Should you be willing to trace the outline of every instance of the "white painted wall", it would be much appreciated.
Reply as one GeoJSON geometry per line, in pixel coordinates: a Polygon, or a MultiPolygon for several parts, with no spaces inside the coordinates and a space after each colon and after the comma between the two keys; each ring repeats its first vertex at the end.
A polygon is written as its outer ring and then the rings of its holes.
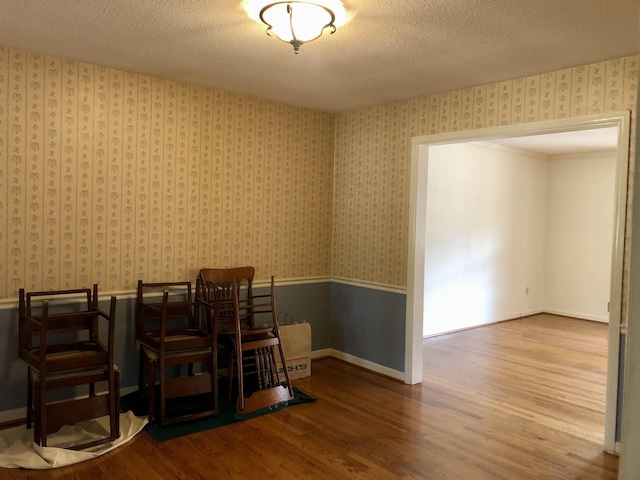
{"type": "Polygon", "coordinates": [[[555,156],[551,157],[485,143],[466,143],[430,147],[428,168],[425,247],[424,336],[475,326],[543,311],[592,320],[608,321],[607,303],[610,295],[612,244],[616,166],[616,152],[606,152],[555,156]]]}
{"type": "Polygon", "coordinates": [[[450,331],[542,311],[544,299],[544,271],[547,199],[546,184],[547,161],[546,157],[484,143],[467,143],[429,147],[426,212],[424,320],[423,335],[450,331]]]}
{"type": "Polygon", "coordinates": [[[607,322],[609,317],[607,310],[610,292],[611,272],[612,237],[614,225],[614,203],[617,152],[595,152],[597,153],[552,156],[549,162],[548,189],[548,210],[546,276],[545,312],[607,322]]]}

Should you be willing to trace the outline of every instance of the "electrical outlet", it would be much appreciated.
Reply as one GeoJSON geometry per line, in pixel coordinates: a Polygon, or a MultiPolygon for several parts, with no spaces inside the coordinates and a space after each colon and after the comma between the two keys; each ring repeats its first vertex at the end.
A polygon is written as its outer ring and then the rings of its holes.
{"type": "Polygon", "coordinates": [[[525,290],[525,294],[528,295],[529,295],[529,287],[527,286],[525,290]]]}

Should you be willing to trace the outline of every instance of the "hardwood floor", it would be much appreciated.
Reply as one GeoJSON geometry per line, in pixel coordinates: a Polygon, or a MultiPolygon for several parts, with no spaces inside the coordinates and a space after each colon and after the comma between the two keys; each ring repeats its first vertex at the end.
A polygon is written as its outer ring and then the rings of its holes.
{"type": "Polygon", "coordinates": [[[239,479],[384,479],[407,478],[442,480],[574,480],[617,479],[617,457],[602,452],[605,398],[607,326],[595,323],[544,315],[432,338],[424,341],[424,382],[411,387],[331,358],[312,362],[312,377],[295,381],[297,387],[318,398],[318,402],[290,407],[270,415],[158,444],[143,432],[124,447],[92,461],[51,471],[0,470],[0,479],[239,479]]]}

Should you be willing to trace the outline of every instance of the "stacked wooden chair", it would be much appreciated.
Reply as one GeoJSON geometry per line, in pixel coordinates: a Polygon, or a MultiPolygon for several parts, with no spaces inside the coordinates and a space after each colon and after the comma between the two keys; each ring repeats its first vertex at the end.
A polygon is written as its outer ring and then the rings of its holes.
{"type": "Polygon", "coordinates": [[[98,304],[98,284],[92,288],[26,293],[24,289],[19,290],[19,355],[28,367],[27,412],[27,428],[34,426],[34,443],[47,447],[47,436],[58,431],[62,426],[109,415],[109,434],[103,438],[68,447],[76,450],[88,448],[115,440],[119,437],[119,372],[113,361],[116,298],[112,295],[108,314],[100,310],[98,304]],[[49,401],[47,395],[51,390],[74,389],[81,386],[88,387],[88,394],[61,401],[49,401]],[[101,319],[107,322],[107,337],[106,344],[102,341],[99,333],[101,319]],[[96,384],[106,385],[106,393],[97,394],[96,384]]]}
{"type": "Polygon", "coordinates": [[[254,267],[247,266],[227,269],[201,269],[198,276],[196,296],[202,299],[210,308],[211,331],[215,333],[219,342],[227,346],[229,352],[227,363],[228,395],[232,393],[233,377],[237,378],[238,391],[236,409],[241,414],[251,413],[292,399],[293,393],[279,336],[275,302],[275,293],[274,280],[272,276],[268,293],[257,295],[253,292],[254,267]],[[280,360],[283,367],[281,372],[277,367],[276,358],[280,360]]]}
{"type": "Polygon", "coordinates": [[[209,330],[200,313],[210,311],[199,301],[193,299],[191,282],[143,283],[140,279],[137,289],[136,319],[137,339],[140,345],[140,388],[147,396],[150,421],[155,419],[155,399],[156,381],[159,387],[159,423],[166,424],[184,421],[218,414],[217,371],[215,337],[209,330]],[[206,398],[204,407],[172,414],[168,408],[168,401],[172,399],[195,396],[206,398]]]}

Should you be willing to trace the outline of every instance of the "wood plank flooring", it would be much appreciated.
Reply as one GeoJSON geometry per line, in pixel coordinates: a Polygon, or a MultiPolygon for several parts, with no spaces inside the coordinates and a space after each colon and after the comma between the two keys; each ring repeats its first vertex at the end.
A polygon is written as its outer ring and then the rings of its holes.
{"type": "Polygon", "coordinates": [[[424,343],[424,382],[411,387],[331,358],[312,362],[312,377],[294,381],[296,386],[319,400],[315,403],[293,406],[270,415],[158,444],[143,432],[124,447],[92,461],[51,471],[0,470],[0,480],[7,479],[283,479],[389,479],[404,478],[446,480],[607,480],[617,478],[618,458],[602,451],[604,421],[607,337],[607,325],[546,315],[542,315],[427,339],[424,343]]]}

